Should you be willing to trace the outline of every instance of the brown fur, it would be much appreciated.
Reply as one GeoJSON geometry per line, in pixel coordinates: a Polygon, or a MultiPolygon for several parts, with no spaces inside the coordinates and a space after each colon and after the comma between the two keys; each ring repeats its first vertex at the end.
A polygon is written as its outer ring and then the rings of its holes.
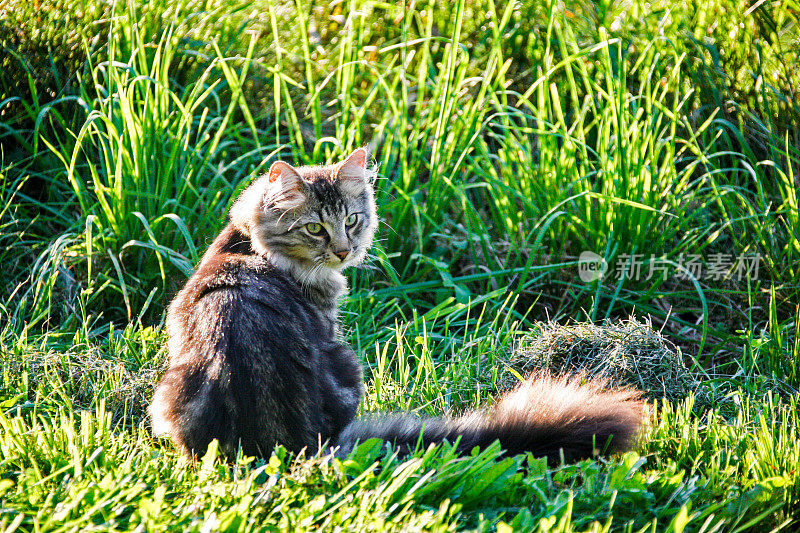
{"type": "MultiPolygon", "coordinates": [[[[581,375],[555,377],[543,371],[530,376],[512,391],[503,396],[488,412],[475,411],[455,419],[430,418],[424,419],[406,415],[394,415],[352,422],[340,436],[340,442],[350,444],[368,438],[375,437],[392,442],[405,451],[411,451],[420,443],[425,446],[447,439],[451,442],[459,442],[458,449],[466,453],[476,446],[484,447],[497,440],[509,454],[529,452],[536,456],[545,457],[554,465],[562,459],[573,461],[602,454],[625,451],[634,445],[641,422],[645,405],[640,392],[631,388],[610,387],[604,379],[585,381],[581,375]]],[[[351,446],[346,446],[341,453],[347,453],[351,446]]]]}

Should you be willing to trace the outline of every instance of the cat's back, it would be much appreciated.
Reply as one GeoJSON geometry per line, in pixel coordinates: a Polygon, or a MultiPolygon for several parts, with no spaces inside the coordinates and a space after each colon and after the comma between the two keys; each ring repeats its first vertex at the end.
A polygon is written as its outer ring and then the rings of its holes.
{"type": "Polygon", "coordinates": [[[287,336],[302,339],[328,328],[321,316],[305,299],[299,286],[286,274],[277,269],[261,256],[253,252],[247,237],[233,226],[227,226],[211,245],[197,269],[170,305],[167,318],[171,359],[193,351],[199,356],[210,356],[212,351],[218,356],[230,351],[225,347],[234,339],[239,344],[262,342],[265,335],[275,338],[287,336]],[[254,335],[260,338],[250,340],[243,338],[254,335]]]}
{"type": "Polygon", "coordinates": [[[186,450],[202,450],[212,438],[218,438],[230,452],[240,442],[247,454],[260,453],[279,441],[300,448],[314,442],[313,431],[289,432],[290,422],[281,417],[303,418],[311,415],[296,410],[316,412],[310,405],[319,355],[320,332],[324,326],[320,317],[305,301],[297,284],[250,249],[246,236],[229,226],[214,241],[195,272],[170,305],[167,318],[169,341],[169,367],[157,389],[150,409],[155,434],[168,434],[186,450]],[[284,380],[280,376],[294,376],[293,381],[284,380]]]}

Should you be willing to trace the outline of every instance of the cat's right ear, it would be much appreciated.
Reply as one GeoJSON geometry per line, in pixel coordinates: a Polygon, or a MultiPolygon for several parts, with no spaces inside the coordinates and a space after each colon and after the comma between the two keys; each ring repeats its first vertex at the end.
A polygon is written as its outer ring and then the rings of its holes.
{"type": "Polygon", "coordinates": [[[280,209],[291,209],[301,205],[305,202],[306,197],[303,191],[303,180],[294,168],[287,163],[280,161],[276,161],[271,166],[268,175],[268,184],[265,199],[265,205],[270,205],[280,209]]]}
{"type": "Polygon", "coordinates": [[[366,188],[369,182],[366,168],[367,164],[368,152],[363,148],[358,148],[351,153],[348,157],[336,167],[335,174],[336,179],[349,194],[356,196],[362,193],[366,188]]]}

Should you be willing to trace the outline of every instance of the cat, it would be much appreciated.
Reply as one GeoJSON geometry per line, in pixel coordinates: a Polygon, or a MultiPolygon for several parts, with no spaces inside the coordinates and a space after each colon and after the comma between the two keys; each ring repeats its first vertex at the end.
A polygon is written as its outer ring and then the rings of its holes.
{"type": "Polygon", "coordinates": [[[240,448],[244,454],[267,457],[278,443],[293,452],[321,450],[326,445],[343,457],[359,442],[377,436],[403,453],[447,439],[463,453],[498,440],[508,454],[529,452],[555,463],[591,457],[600,451],[616,452],[628,449],[635,441],[645,407],[639,392],[631,388],[612,388],[603,379],[585,381],[581,376],[532,375],[485,413],[473,412],[456,419],[417,417],[403,413],[354,418],[363,393],[362,368],[353,350],[341,337],[337,312],[338,300],[348,291],[342,269],[362,262],[372,243],[378,221],[367,151],[361,147],[336,165],[296,168],[283,161],[274,162],[266,175],[253,182],[230,207],[229,223],[210,246],[196,270],[168,308],[167,319],[169,361],[149,409],[155,435],[169,436],[188,457],[203,455],[212,439],[218,439],[220,452],[232,458],[240,448]]]}

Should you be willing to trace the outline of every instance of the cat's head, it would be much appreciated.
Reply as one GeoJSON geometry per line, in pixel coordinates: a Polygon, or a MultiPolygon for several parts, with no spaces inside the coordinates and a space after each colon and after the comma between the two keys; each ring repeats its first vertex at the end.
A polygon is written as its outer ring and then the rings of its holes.
{"type": "Polygon", "coordinates": [[[267,175],[259,179],[246,189],[232,207],[230,217],[233,224],[250,236],[255,251],[271,259],[278,265],[289,263],[293,270],[319,269],[324,268],[338,270],[361,262],[371,245],[378,221],[371,182],[375,174],[367,165],[368,152],[360,147],[340,163],[327,166],[295,168],[288,163],[280,161],[273,163],[267,175]]]}

